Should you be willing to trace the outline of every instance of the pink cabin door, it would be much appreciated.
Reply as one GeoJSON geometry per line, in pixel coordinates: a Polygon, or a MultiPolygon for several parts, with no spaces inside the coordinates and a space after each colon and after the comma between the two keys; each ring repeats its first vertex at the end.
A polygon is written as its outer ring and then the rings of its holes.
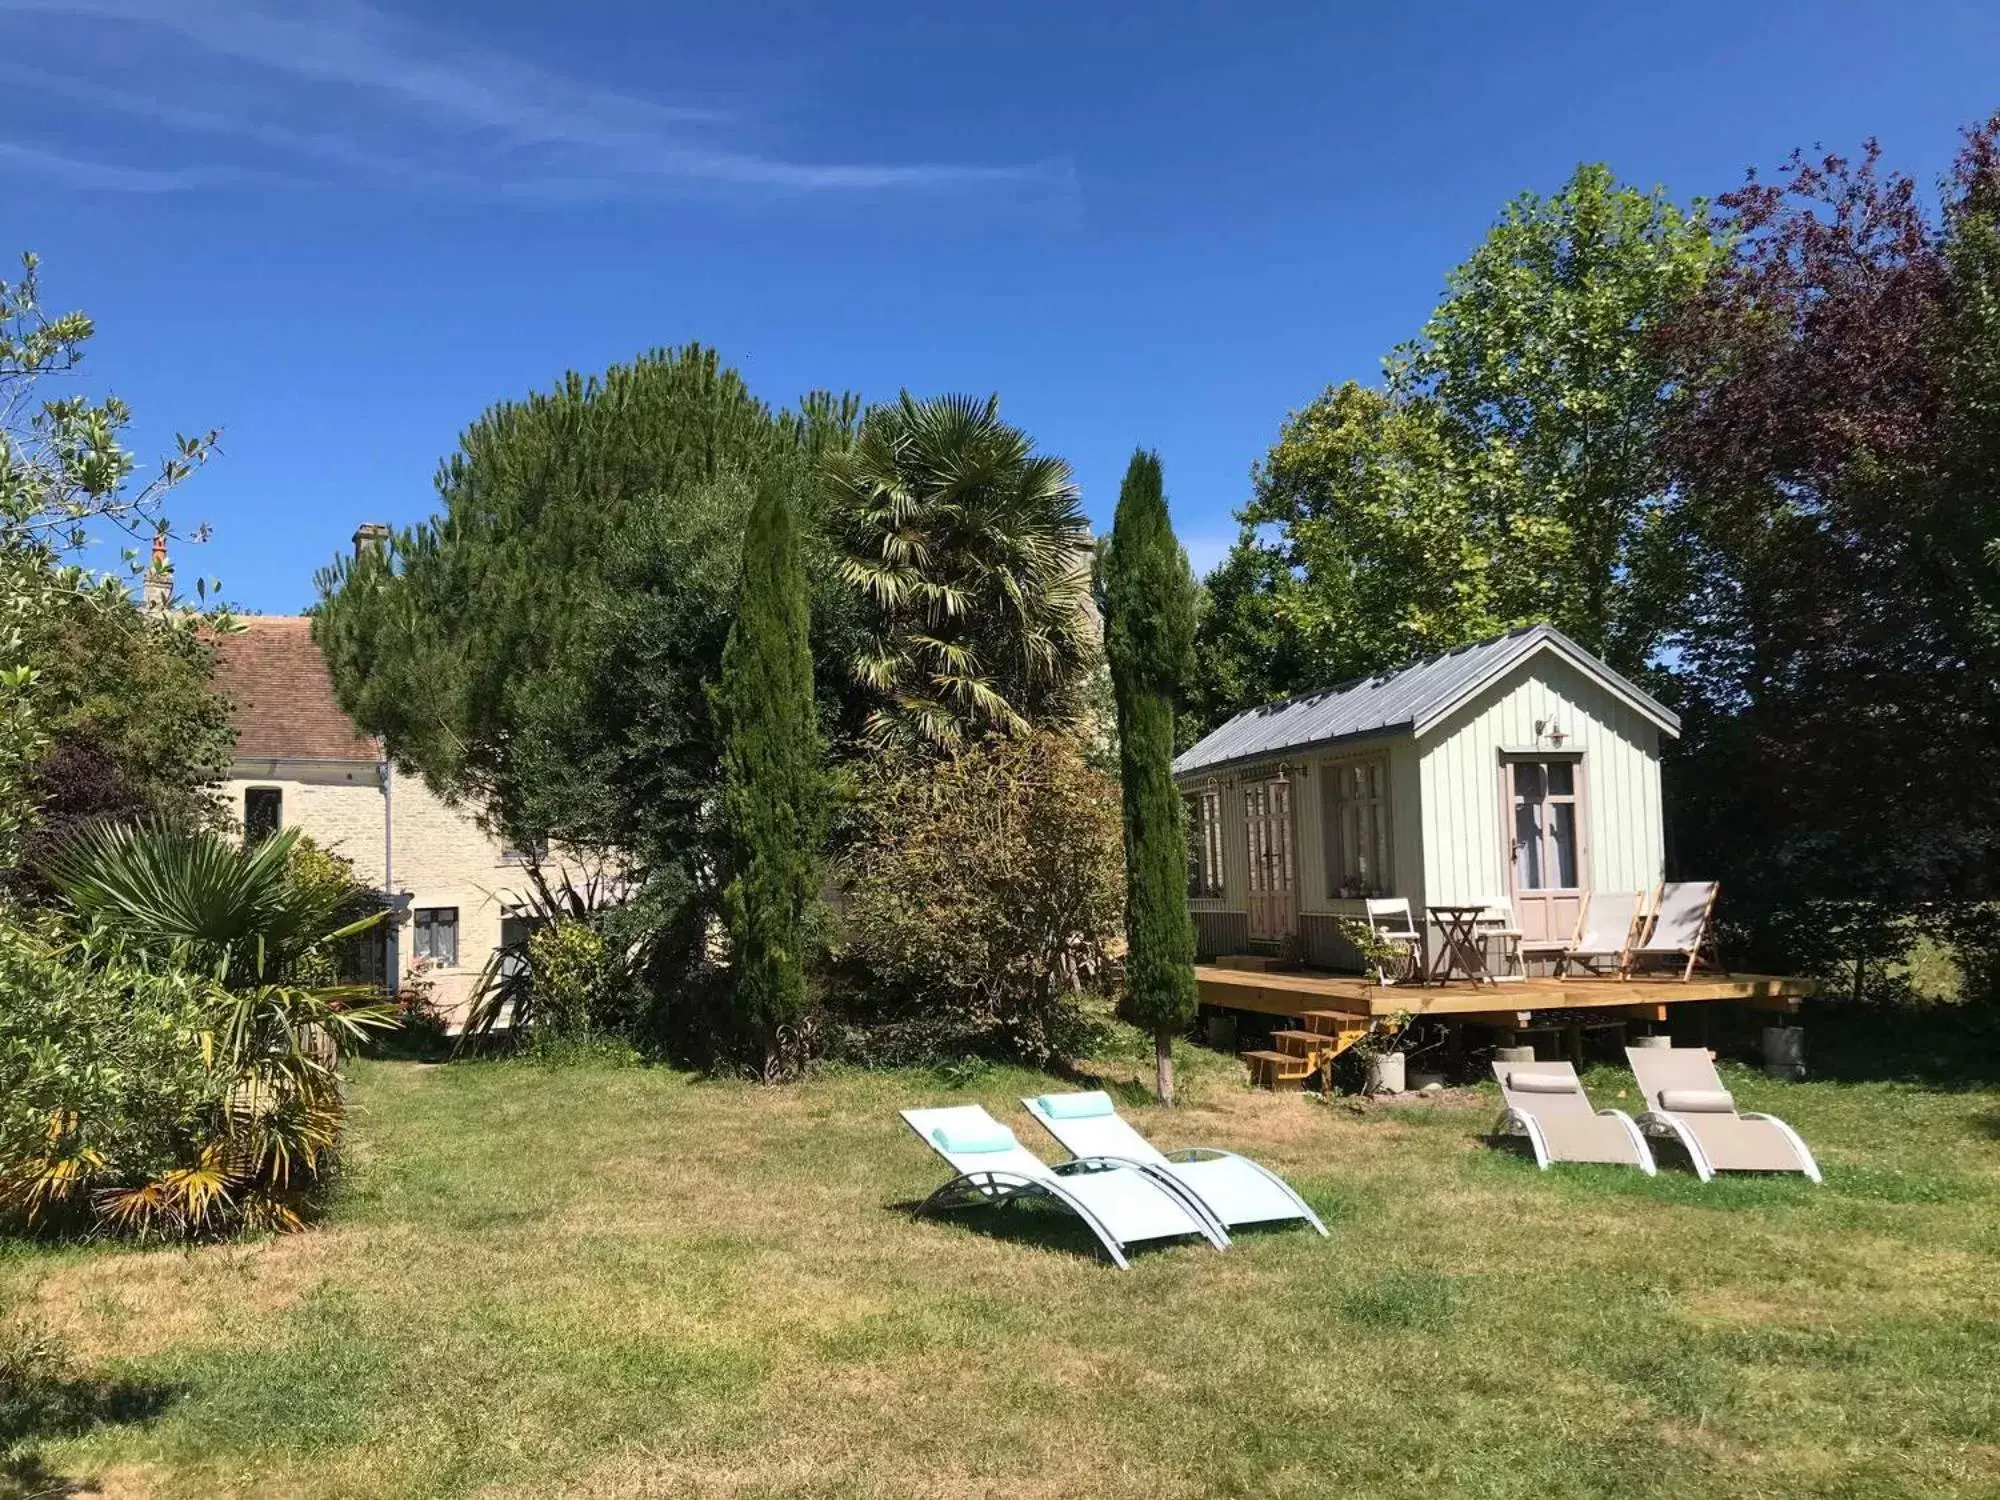
{"type": "Polygon", "coordinates": [[[1568,939],[1574,933],[1584,892],[1588,889],[1587,853],[1584,837],[1584,766],[1579,758],[1509,758],[1502,765],[1502,800],[1511,898],[1517,924],[1527,941],[1568,939]]]}
{"type": "Polygon", "coordinates": [[[1247,784],[1244,791],[1248,853],[1248,932],[1253,941],[1277,941],[1293,933],[1296,919],[1296,863],[1290,782],[1284,778],[1247,784]]]}

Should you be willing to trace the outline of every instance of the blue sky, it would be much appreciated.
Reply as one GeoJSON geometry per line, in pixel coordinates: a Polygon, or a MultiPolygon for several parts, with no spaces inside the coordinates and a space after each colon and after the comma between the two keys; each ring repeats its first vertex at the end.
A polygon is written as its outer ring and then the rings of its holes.
{"type": "Polygon", "coordinates": [[[177,429],[224,428],[223,455],[177,498],[177,520],[210,522],[215,538],[181,567],[221,577],[228,598],[256,611],[293,611],[311,600],[311,575],[367,518],[409,523],[431,510],[434,466],[486,405],[666,343],[706,341],[777,404],[809,388],[1001,392],[1004,412],[1074,464],[1092,516],[1106,520],[1134,444],[1160,449],[1179,530],[1199,565],[1226,547],[1250,472],[1286,415],[1332,381],[1376,378],[1382,353],[1413,332],[1502,203],[1522,189],[1551,190],[1584,158],[1684,198],[1724,190],[1800,143],[1847,147],[1879,134],[1893,162],[1932,178],[1948,164],[1958,126],[2000,106],[2000,7],[1989,3],[1345,6],[1299,3],[681,4],[263,0],[0,0],[0,250],[38,249],[49,301],[97,317],[90,378],[134,403],[146,456],[177,429]]]}

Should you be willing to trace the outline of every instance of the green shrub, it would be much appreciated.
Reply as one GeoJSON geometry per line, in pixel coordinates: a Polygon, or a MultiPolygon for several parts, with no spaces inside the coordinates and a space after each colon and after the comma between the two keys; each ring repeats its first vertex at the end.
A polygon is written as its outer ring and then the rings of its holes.
{"type": "Polygon", "coordinates": [[[536,928],[528,939],[526,957],[534,993],[532,1036],[538,1046],[546,1042],[572,1042],[621,1030],[622,1018],[616,1015],[618,982],[603,933],[587,921],[561,920],[536,928]]]}
{"type": "Polygon", "coordinates": [[[1106,993],[1112,980],[1109,947],[1121,923],[1123,870],[1117,782],[1090,766],[1074,737],[1043,732],[1018,739],[996,739],[940,763],[901,761],[863,774],[855,811],[860,837],[844,865],[834,1017],[848,1029],[845,1050],[882,1062],[926,1061],[971,1053],[1001,1054],[1042,1062],[1082,1051],[1091,1039],[1082,997],[1106,993]]]}
{"type": "Polygon", "coordinates": [[[357,1019],[325,994],[266,983],[232,991],[210,974],[151,960],[101,931],[79,941],[53,925],[32,931],[0,918],[0,1221],[61,1230],[92,1230],[148,1237],[205,1235],[245,1228],[295,1229],[334,1163],[343,1112],[333,1038],[351,1033],[357,1019]]]}
{"type": "Polygon", "coordinates": [[[200,1162],[202,1143],[213,1138],[226,1110],[230,1079],[203,1060],[204,1039],[214,1037],[222,1011],[214,981],[183,971],[150,972],[115,954],[99,963],[82,962],[39,934],[0,924],[0,1215],[31,1221],[91,1220],[114,1193],[168,1180],[200,1162]]]}

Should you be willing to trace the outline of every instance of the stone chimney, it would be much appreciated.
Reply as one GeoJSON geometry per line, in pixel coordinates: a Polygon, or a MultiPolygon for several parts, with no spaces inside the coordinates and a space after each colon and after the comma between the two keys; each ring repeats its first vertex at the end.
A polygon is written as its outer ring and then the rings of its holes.
{"type": "Polygon", "coordinates": [[[353,536],[354,557],[358,560],[370,552],[380,553],[386,549],[391,533],[390,527],[382,522],[367,522],[359,526],[353,536]]]}
{"type": "Polygon", "coordinates": [[[164,535],[156,535],[153,544],[150,566],[144,576],[142,586],[143,607],[149,612],[163,613],[171,606],[174,590],[174,573],[168,558],[167,543],[164,535]]]}

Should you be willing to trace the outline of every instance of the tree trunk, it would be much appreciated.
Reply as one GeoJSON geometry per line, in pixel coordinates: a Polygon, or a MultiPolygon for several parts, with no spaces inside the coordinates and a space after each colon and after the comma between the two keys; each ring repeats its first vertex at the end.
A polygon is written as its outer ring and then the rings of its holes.
{"type": "Polygon", "coordinates": [[[1155,1032],[1156,1050],[1157,1090],[1161,1104],[1172,1107],[1175,1103],[1172,1051],[1173,1031],[1163,1028],[1155,1032]]]}

